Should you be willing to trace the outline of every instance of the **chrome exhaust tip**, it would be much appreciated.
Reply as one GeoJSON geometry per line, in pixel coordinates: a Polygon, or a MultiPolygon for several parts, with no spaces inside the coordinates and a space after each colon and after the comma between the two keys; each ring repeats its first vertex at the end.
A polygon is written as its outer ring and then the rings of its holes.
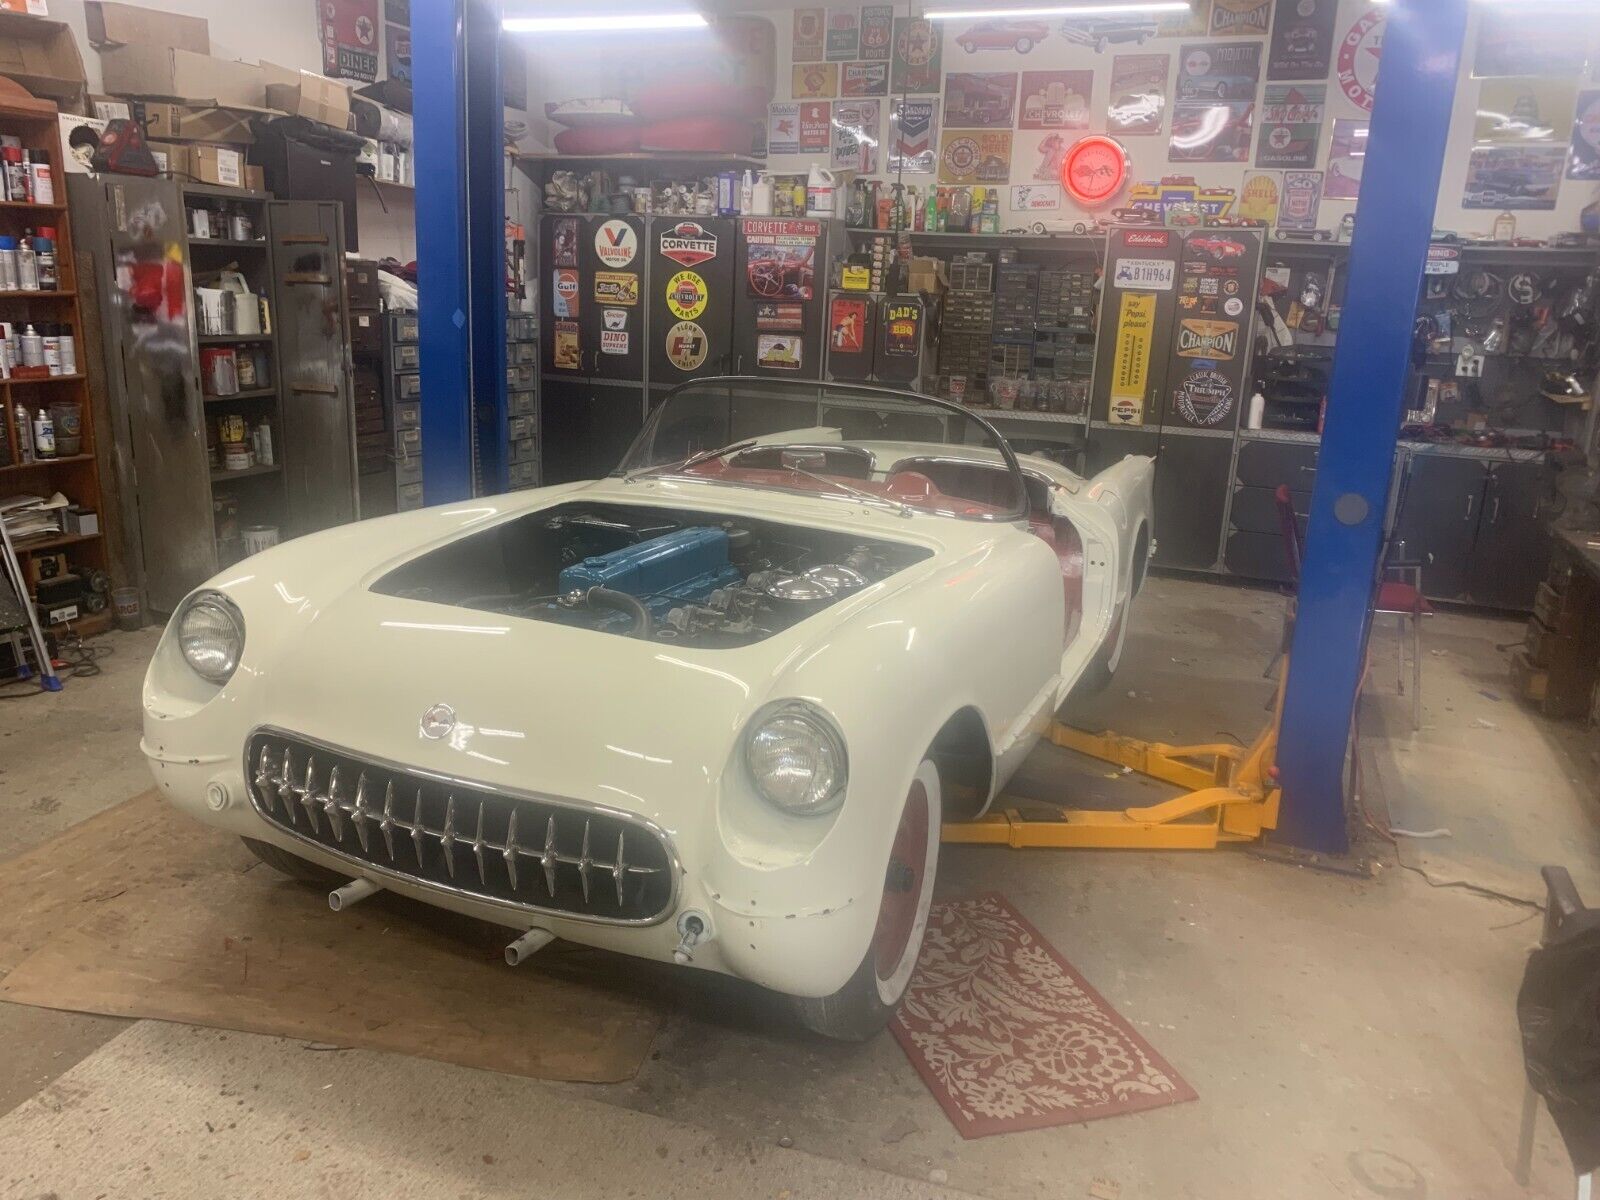
{"type": "Polygon", "coordinates": [[[343,886],[330,892],[328,898],[329,907],[336,913],[369,897],[382,889],[381,885],[364,878],[357,878],[343,886]]]}
{"type": "Polygon", "coordinates": [[[539,928],[534,928],[506,946],[504,953],[505,960],[508,966],[518,966],[554,940],[554,935],[547,931],[539,928]]]}

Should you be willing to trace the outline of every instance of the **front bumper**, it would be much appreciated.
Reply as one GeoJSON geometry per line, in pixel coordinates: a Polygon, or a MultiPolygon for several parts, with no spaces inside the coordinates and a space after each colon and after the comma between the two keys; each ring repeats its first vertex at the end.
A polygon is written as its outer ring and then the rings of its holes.
{"type": "MultiPolygon", "coordinates": [[[[671,899],[647,920],[625,921],[519,903],[389,866],[290,829],[262,812],[262,799],[253,799],[244,756],[184,755],[165,745],[172,726],[148,727],[141,744],[159,789],[175,807],[197,820],[264,842],[352,878],[363,878],[409,898],[518,931],[538,928],[575,943],[669,963],[686,950],[690,965],[739,977],[788,995],[823,996],[838,990],[860,964],[876,921],[877,894],[859,900],[850,896],[812,906],[788,905],[776,910],[762,902],[761,871],[742,879],[722,858],[713,881],[700,863],[681,858],[672,837],[658,830],[672,863],[671,899]],[[685,914],[698,914],[705,931],[694,946],[684,946],[678,923],[685,914]]],[[[423,824],[430,853],[443,847],[447,827],[455,840],[450,852],[465,883],[477,876],[476,806],[460,828],[425,814],[423,824]]],[[[615,849],[592,846],[592,887],[614,884],[615,849]]],[[[541,871],[542,837],[529,839],[527,861],[536,880],[541,871]]],[[[325,776],[310,789],[320,812],[331,789],[325,776]]],[[[351,784],[337,790],[347,804],[339,806],[347,822],[354,797],[351,784]]],[[[484,837],[483,851],[504,854],[506,839],[484,837]]],[[[568,801],[576,811],[605,812],[602,806],[568,801]]],[[[561,857],[581,861],[586,856],[566,843],[561,857]]],[[[382,841],[374,824],[370,846],[382,841]]],[[[570,875],[578,866],[570,861],[564,867],[570,875]]],[[[292,799],[303,807],[303,794],[292,799]]]]}

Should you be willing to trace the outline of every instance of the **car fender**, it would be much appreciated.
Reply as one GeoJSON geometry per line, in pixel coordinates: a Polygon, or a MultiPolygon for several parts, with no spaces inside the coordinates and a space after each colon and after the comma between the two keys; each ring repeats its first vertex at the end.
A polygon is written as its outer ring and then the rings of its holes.
{"type": "MultiPolygon", "coordinates": [[[[992,540],[963,556],[944,559],[932,573],[836,622],[796,649],[753,707],[793,697],[816,705],[834,721],[845,740],[850,772],[844,802],[820,838],[809,844],[803,827],[828,819],[785,816],[755,796],[738,738],[719,788],[717,849],[703,870],[704,882],[720,909],[719,922],[783,920],[826,914],[843,948],[832,964],[850,964],[841,978],[816,980],[819,995],[840,986],[864,953],[874,928],[889,851],[912,775],[951,716],[968,707],[980,714],[996,761],[1015,745],[1030,746],[1049,716],[1062,649],[1065,606],[1058,560],[1042,540],[1015,526],[1003,526],[992,540]]],[[[737,934],[722,949],[738,970],[744,954],[756,958],[737,934]]]]}

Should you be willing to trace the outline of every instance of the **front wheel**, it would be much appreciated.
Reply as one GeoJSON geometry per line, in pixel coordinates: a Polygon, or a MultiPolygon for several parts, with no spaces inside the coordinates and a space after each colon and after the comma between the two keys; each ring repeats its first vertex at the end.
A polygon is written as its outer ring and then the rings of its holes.
{"type": "Polygon", "coordinates": [[[1016,52],[1020,54],[1025,54],[1032,50],[1034,44],[1031,39],[1025,37],[1018,39],[1015,45],[1016,52]]]}
{"type": "Polygon", "coordinates": [[[937,769],[931,759],[924,759],[917,769],[903,806],[888,860],[874,934],[861,963],[845,985],[831,995],[819,998],[793,997],[797,1017],[808,1029],[837,1040],[866,1041],[883,1029],[903,997],[914,972],[926,929],[936,871],[941,825],[941,787],[937,769]]]}

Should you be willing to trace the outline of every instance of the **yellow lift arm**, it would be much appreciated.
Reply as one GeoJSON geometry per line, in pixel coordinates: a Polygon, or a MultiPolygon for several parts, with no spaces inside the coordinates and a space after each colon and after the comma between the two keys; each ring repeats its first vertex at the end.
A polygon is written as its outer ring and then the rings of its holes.
{"type": "Polygon", "coordinates": [[[1248,748],[1230,744],[1176,745],[1148,742],[1111,733],[1091,734],[1055,721],[1048,736],[1053,744],[1189,791],[1159,804],[1122,810],[1062,809],[1043,817],[1034,814],[1042,805],[1002,796],[988,815],[971,822],[946,824],[943,829],[944,842],[1022,847],[1171,849],[1212,849],[1221,843],[1253,841],[1276,826],[1281,792],[1277,783],[1275,758],[1288,665],[1284,660],[1270,722],[1248,748]]]}

